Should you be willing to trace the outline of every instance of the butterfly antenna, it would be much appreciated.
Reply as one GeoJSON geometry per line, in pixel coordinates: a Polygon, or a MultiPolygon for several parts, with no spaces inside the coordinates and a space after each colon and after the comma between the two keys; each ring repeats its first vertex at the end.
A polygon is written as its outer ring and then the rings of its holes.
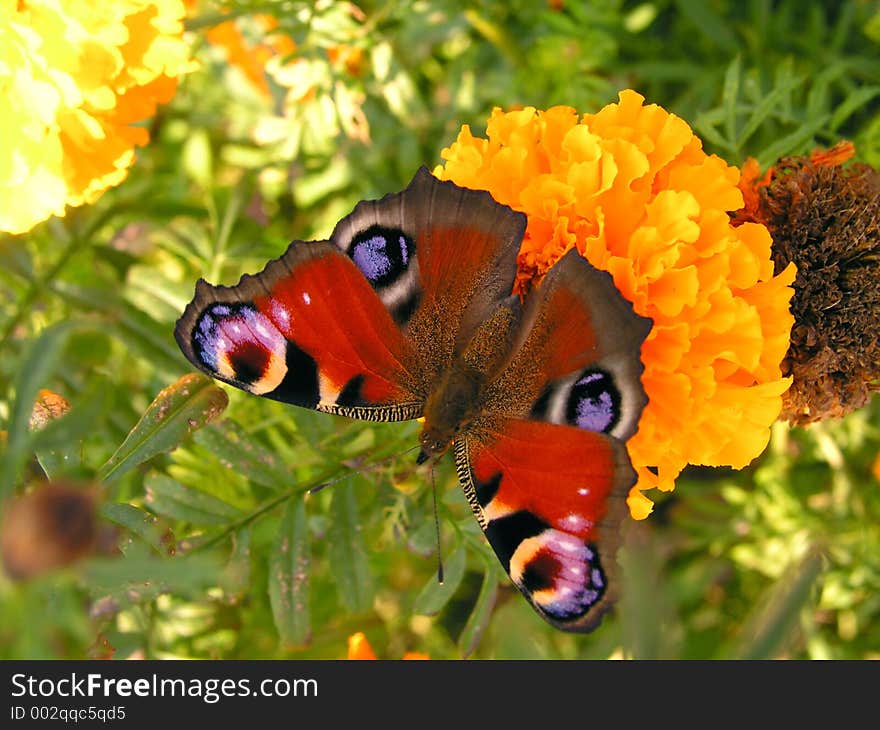
{"type": "Polygon", "coordinates": [[[314,494],[324,489],[352,476],[353,473],[361,473],[368,472],[406,455],[419,448],[419,446],[415,446],[398,453],[396,453],[378,461],[367,465],[359,469],[354,469],[350,472],[321,483],[309,489],[306,494],[314,494]]]}
{"type": "Polygon", "coordinates": [[[434,467],[432,463],[430,470],[433,500],[433,505],[436,543],[437,549],[437,571],[438,583],[442,585],[444,582],[444,575],[441,548],[440,524],[438,510],[438,504],[436,484],[434,467]]]}

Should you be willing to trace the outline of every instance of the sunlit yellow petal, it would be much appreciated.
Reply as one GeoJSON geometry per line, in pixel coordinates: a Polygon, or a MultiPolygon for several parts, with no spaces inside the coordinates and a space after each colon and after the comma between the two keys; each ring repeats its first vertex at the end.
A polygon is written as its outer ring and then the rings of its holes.
{"type": "Polygon", "coordinates": [[[143,127],[133,126],[155,113],[156,105],[170,100],[179,75],[192,69],[188,44],[183,41],[183,4],[178,0],[122,0],[112,3],[96,3],[83,0],[30,0],[0,3],[0,127],[3,143],[0,153],[0,230],[20,234],[52,215],[63,215],[66,207],[93,202],[107,189],[122,182],[134,160],[134,146],[146,144],[149,135],[143,127]]]}

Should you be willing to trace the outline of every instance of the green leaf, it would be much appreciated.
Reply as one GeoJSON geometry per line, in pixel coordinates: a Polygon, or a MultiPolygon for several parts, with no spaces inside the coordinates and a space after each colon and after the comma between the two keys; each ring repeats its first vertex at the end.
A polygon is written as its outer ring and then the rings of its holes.
{"type": "Polygon", "coordinates": [[[228,589],[231,595],[239,598],[248,592],[252,578],[251,563],[251,536],[252,530],[250,524],[233,533],[232,538],[233,548],[227,566],[227,571],[229,575],[229,585],[228,589]]]}
{"type": "Polygon", "coordinates": [[[109,594],[122,604],[139,603],[150,600],[163,593],[172,592],[180,596],[200,596],[207,588],[224,584],[224,564],[214,554],[180,554],[175,557],[158,557],[146,551],[145,547],[122,557],[93,559],[84,565],[83,573],[86,584],[93,595],[109,594]]]}
{"type": "Polygon", "coordinates": [[[53,283],[53,289],[60,297],[74,305],[103,315],[109,323],[109,330],[129,345],[144,358],[149,360],[158,371],[179,372],[183,361],[179,350],[170,335],[170,326],[166,323],[158,322],[147,313],[128,302],[108,287],[103,289],[77,287],[65,282],[53,283]]]}
{"type": "Polygon", "coordinates": [[[616,555],[619,566],[620,598],[616,611],[620,619],[623,632],[622,641],[625,654],[634,659],[650,660],[678,658],[680,651],[676,641],[677,635],[674,629],[677,623],[674,604],[675,596],[662,559],[662,544],[650,526],[634,521],[627,525],[624,537],[624,544],[616,555]]]}
{"type": "Polygon", "coordinates": [[[741,59],[738,54],[733,61],[729,64],[725,73],[722,96],[722,101],[724,105],[725,133],[728,141],[732,144],[736,138],[737,118],[737,102],[739,95],[741,72],[741,59]]]}
{"type": "Polygon", "coordinates": [[[101,468],[98,475],[100,480],[107,482],[117,478],[130,469],[163,452],[173,449],[192,432],[213,420],[224,410],[228,402],[228,395],[207,376],[199,374],[187,374],[160,392],[117,450],[101,468]]]}
{"type": "Polygon", "coordinates": [[[839,60],[831,63],[810,80],[810,85],[805,108],[805,119],[814,118],[827,111],[830,104],[832,83],[849,71],[848,64],[839,60]]]}
{"type": "Polygon", "coordinates": [[[497,599],[499,577],[500,571],[493,566],[487,565],[483,578],[480,591],[473,609],[458,639],[458,647],[462,656],[466,658],[476,649],[491,619],[493,610],[497,599]]]}
{"type": "Polygon", "coordinates": [[[45,387],[60,360],[67,340],[76,325],[70,322],[62,322],[44,329],[28,348],[18,369],[14,382],[15,400],[11,407],[6,448],[0,471],[0,499],[8,495],[14,488],[23,465],[30,455],[30,440],[29,423],[33,407],[39,390],[45,387]]]}
{"type": "Polygon", "coordinates": [[[199,431],[194,435],[194,440],[217,456],[223,464],[234,468],[257,484],[276,490],[288,487],[291,476],[290,471],[278,456],[249,435],[239,424],[227,418],[199,431]]]}
{"type": "Polygon", "coordinates": [[[206,190],[210,190],[214,172],[213,157],[209,135],[205,128],[193,128],[183,143],[181,158],[182,167],[190,178],[206,190]]]}
{"type": "Polygon", "coordinates": [[[437,540],[436,529],[433,521],[426,521],[408,534],[407,547],[416,554],[422,557],[429,557],[435,554],[437,549],[437,540]]]}
{"type": "Polygon", "coordinates": [[[735,138],[735,149],[739,150],[745,143],[761,126],[769,116],[789,93],[803,83],[803,77],[796,77],[774,87],[759,103],[754,109],[746,122],[735,138]]]}
{"type": "Polygon", "coordinates": [[[363,542],[355,489],[351,479],[333,486],[328,534],[330,567],[334,576],[340,600],[347,610],[354,613],[366,611],[372,606],[373,594],[372,577],[366,557],[366,549],[363,542]]]}
{"type": "Polygon", "coordinates": [[[851,93],[847,97],[842,103],[837,106],[832,115],[829,125],[831,130],[836,131],[852,114],[865,108],[871,100],[875,98],[880,92],[880,87],[876,86],[865,86],[856,89],[851,93]]]}
{"type": "Polygon", "coordinates": [[[807,122],[797,130],[773,143],[760,152],[757,157],[763,169],[776,162],[780,157],[791,154],[796,153],[802,145],[809,141],[818,130],[828,121],[829,115],[824,115],[816,119],[807,122]]]}
{"type": "Polygon", "coordinates": [[[466,562],[466,552],[464,546],[459,546],[444,563],[444,581],[441,585],[434,575],[425,585],[415,600],[412,611],[417,614],[428,615],[436,615],[452,597],[462,581],[465,572],[466,562]]]}
{"type": "Polygon", "coordinates": [[[139,538],[145,543],[160,553],[168,555],[173,544],[168,544],[169,531],[160,526],[156,516],[147,511],[126,503],[112,502],[104,502],[99,509],[101,516],[113,522],[139,538]]]}
{"type": "Polygon", "coordinates": [[[216,497],[196,489],[186,487],[166,475],[153,473],[145,479],[146,502],[152,511],[163,516],[197,525],[225,525],[238,519],[243,515],[241,511],[216,497]]]}
{"type": "Polygon", "coordinates": [[[311,552],[305,505],[303,498],[294,498],[287,503],[270,560],[269,577],[269,595],[274,622],[280,638],[283,644],[300,645],[307,643],[311,636],[309,581],[308,583],[311,552]]]}
{"type": "Polygon", "coordinates": [[[110,405],[110,393],[105,383],[96,382],[88,391],[78,396],[78,400],[66,414],[49,422],[39,430],[33,433],[32,447],[42,468],[50,479],[55,479],[64,473],[68,473],[80,464],[84,438],[92,431],[110,405]]]}
{"type": "Polygon", "coordinates": [[[719,133],[715,126],[722,118],[722,109],[714,109],[707,112],[698,113],[693,123],[694,127],[706,141],[723,150],[734,151],[733,142],[726,139],[723,135],[719,133]]]}
{"type": "Polygon", "coordinates": [[[741,629],[738,643],[728,652],[732,658],[757,660],[777,658],[785,648],[788,641],[798,627],[801,612],[808,604],[814,583],[822,571],[824,559],[819,549],[810,549],[802,560],[788,569],[781,579],[768,589],[758,607],[746,621],[741,629]]]}
{"type": "Polygon", "coordinates": [[[712,4],[707,3],[703,0],[677,0],[677,4],[682,14],[690,19],[700,33],[709,37],[717,45],[727,53],[735,53],[738,49],[738,42],[727,21],[712,9],[712,4]]]}

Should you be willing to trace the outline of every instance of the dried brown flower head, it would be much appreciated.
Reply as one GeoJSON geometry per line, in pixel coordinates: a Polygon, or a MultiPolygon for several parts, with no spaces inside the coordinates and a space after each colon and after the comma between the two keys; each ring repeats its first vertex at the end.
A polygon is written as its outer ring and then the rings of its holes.
{"type": "Polygon", "coordinates": [[[95,489],[64,483],[45,483],[26,494],[14,498],[5,504],[0,529],[0,543],[4,570],[13,579],[24,579],[71,564],[95,552],[110,552],[111,528],[100,524],[96,512],[97,498],[95,489]]]}
{"type": "Polygon", "coordinates": [[[746,206],[736,214],[734,222],[755,221],[765,224],[772,234],[774,266],[777,273],[793,261],[798,269],[791,309],[795,319],[789,350],[782,364],[783,374],[793,376],[793,385],[785,396],[781,418],[798,425],[844,415],[865,405],[880,385],[880,173],[864,163],[841,165],[855,152],[851,143],[844,142],[827,151],[816,151],[812,155],[783,158],[761,178],[756,161],[750,160],[743,167],[742,187],[746,206]]]}

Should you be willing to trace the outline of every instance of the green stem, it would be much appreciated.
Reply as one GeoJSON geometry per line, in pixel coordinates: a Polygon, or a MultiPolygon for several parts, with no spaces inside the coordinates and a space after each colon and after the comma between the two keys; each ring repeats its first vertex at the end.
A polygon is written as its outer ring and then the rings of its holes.
{"type": "Polygon", "coordinates": [[[314,490],[335,484],[359,473],[363,473],[380,466],[384,465],[401,456],[412,452],[415,447],[400,453],[394,453],[350,472],[342,476],[334,477],[328,474],[320,477],[308,485],[291,488],[268,500],[253,511],[224,527],[220,532],[195,545],[189,552],[192,553],[206,549],[217,544],[233,533],[253,522],[260,517],[293,497],[306,495],[314,490]]]}
{"type": "Polygon", "coordinates": [[[217,544],[233,533],[253,522],[260,517],[293,497],[305,495],[312,489],[326,482],[328,478],[324,477],[306,486],[298,486],[285,491],[279,495],[268,500],[251,512],[226,526],[218,533],[196,545],[190,550],[190,554],[204,550],[217,544]]]}
{"type": "MultiPolygon", "coordinates": [[[[211,265],[209,280],[215,281],[219,279],[226,262],[226,252],[234,224],[243,205],[242,195],[240,187],[236,187],[232,191],[228,202],[221,219],[214,244],[214,250],[211,265]]],[[[216,217],[216,208],[212,197],[208,194],[208,201],[213,212],[212,217],[216,217]]]]}

